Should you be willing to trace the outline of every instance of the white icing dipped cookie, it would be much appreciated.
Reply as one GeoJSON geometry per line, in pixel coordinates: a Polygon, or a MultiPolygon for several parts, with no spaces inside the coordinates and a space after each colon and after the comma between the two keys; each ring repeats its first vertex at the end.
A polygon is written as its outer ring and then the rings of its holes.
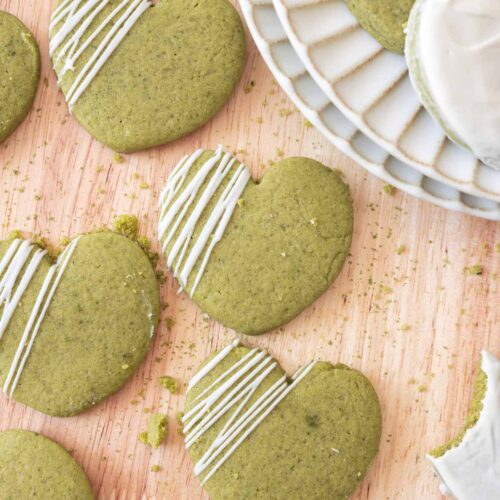
{"type": "Polygon", "coordinates": [[[453,141],[470,150],[482,161],[493,168],[500,169],[500,5],[497,0],[417,0],[410,16],[406,46],[406,56],[412,81],[425,107],[453,141]]]}
{"type": "Polygon", "coordinates": [[[458,500],[498,500],[500,496],[500,360],[485,350],[482,355],[482,373],[478,380],[474,404],[469,418],[468,427],[458,443],[454,442],[445,447],[446,451],[436,450],[432,455],[428,456],[442,482],[441,487],[441,492],[458,500]]]}

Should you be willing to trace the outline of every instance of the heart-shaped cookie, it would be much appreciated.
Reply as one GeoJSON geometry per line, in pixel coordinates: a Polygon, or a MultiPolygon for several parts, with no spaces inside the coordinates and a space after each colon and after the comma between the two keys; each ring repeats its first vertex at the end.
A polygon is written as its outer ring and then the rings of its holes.
{"type": "Polygon", "coordinates": [[[381,432],[381,412],[377,396],[370,382],[359,372],[342,365],[319,362],[304,366],[291,378],[287,377],[276,360],[265,352],[240,346],[236,341],[206,361],[189,385],[183,423],[186,446],[195,464],[194,470],[213,500],[242,498],[288,500],[318,499],[343,500],[353,492],[369,468],[378,450],[381,432]]]}
{"type": "Polygon", "coordinates": [[[25,118],[32,106],[38,87],[40,72],[40,56],[38,46],[32,34],[22,22],[10,14],[0,11],[0,143],[8,137],[25,118]]]}
{"type": "Polygon", "coordinates": [[[94,405],[118,390],[133,373],[146,354],[159,317],[159,295],[155,272],[146,254],[138,244],[123,236],[110,232],[101,232],[82,236],[73,240],[54,264],[43,250],[23,239],[0,242],[0,390],[18,401],[50,415],[65,416],[77,414],[94,405]]]}
{"type": "Polygon", "coordinates": [[[96,139],[119,152],[131,152],[174,141],[200,127],[216,114],[229,98],[242,73],[246,58],[244,30],[238,14],[228,0],[161,0],[154,4],[151,0],[62,0],[53,14],[50,33],[50,49],[54,67],[61,87],[73,114],[96,139]]]}
{"type": "Polygon", "coordinates": [[[349,251],[353,226],[353,208],[348,186],[331,170],[316,161],[304,158],[292,158],[279,162],[268,171],[260,183],[253,182],[247,168],[220,148],[215,152],[198,151],[182,160],[171,175],[161,197],[159,236],[168,265],[183,288],[206,313],[226,326],[249,335],[265,333],[288,322],[318,298],[333,282],[341,270],[349,251]]]}

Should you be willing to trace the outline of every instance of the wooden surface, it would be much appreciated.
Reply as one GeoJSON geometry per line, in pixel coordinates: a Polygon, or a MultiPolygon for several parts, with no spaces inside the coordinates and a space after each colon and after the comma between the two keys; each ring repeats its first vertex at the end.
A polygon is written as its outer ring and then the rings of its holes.
{"type": "MultiPolygon", "coordinates": [[[[116,163],[113,152],[94,141],[69,114],[58,88],[47,57],[47,32],[52,2],[29,0],[0,0],[0,9],[16,14],[35,32],[43,57],[43,78],[32,114],[0,148],[0,176],[1,238],[13,229],[46,235],[51,241],[105,224],[111,224],[116,214],[131,213],[140,216],[141,232],[155,240],[158,194],[177,159],[198,147],[212,147],[220,143],[233,150],[250,166],[256,177],[264,173],[269,162],[285,155],[307,155],[341,170],[351,186],[356,207],[356,223],[352,255],[337,283],[312,307],[279,332],[244,340],[269,349],[291,371],[312,357],[350,364],[366,373],[378,391],[383,406],[384,426],[380,454],[354,499],[439,499],[438,484],[424,455],[429,449],[451,437],[464,420],[481,349],[485,347],[500,356],[499,289],[499,225],[446,211],[397,192],[392,196],[383,192],[383,184],[340,153],[304,121],[277,86],[250,40],[247,70],[231,101],[213,121],[196,133],[172,145],[125,157],[124,163],[116,163]],[[463,269],[476,264],[483,265],[483,275],[471,276],[463,269]],[[400,256],[396,250],[403,244],[407,248],[400,256]],[[249,81],[256,83],[249,93],[249,81]]],[[[0,429],[24,428],[42,432],[73,451],[91,479],[97,497],[105,499],[204,499],[173,417],[183,407],[184,393],[173,397],[160,388],[156,378],[169,373],[186,383],[203,358],[235,335],[206,318],[184,295],[178,296],[176,283],[170,278],[161,290],[162,297],[169,305],[150,353],[137,375],[116,395],[83,416],[69,419],[50,418],[0,396],[0,429]],[[165,411],[171,416],[170,434],[165,445],[153,452],[137,441],[138,433],[146,427],[149,411],[165,411]],[[164,319],[175,318],[175,325],[169,332],[164,319]],[[161,465],[161,472],[149,472],[152,465],[161,465]]]]}

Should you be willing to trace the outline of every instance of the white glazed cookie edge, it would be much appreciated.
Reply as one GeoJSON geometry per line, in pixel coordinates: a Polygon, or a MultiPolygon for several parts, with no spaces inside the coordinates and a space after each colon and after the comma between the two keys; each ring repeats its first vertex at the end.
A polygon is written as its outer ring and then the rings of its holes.
{"type": "Polygon", "coordinates": [[[428,460],[432,463],[442,482],[441,489],[442,493],[449,495],[459,500],[498,500],[500,490],[500,360],[487,351],[482,352],[482,369],[487,377],[487,387],[479,420],[476,425],[467,431],[460,445],[449,450],[439,458],[428,456],[428,460]]]}
{"type": "Polygon", "coordinates": [[[462,146],[467,147],[482,161],[493,168],[500,169],[500,75],[500,4],[495,0],[478,0],[472,3],[468,0],[417,0],[410,17],[405,51],[411,79],[425,107],[452,140],[462,146]]]}

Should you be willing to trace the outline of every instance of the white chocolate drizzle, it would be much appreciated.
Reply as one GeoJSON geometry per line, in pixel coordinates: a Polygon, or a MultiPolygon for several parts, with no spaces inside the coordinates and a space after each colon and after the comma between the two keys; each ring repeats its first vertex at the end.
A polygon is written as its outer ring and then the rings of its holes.
{"type": "Polygon", "coordinates": [[[0,306],[4,306],[0,320],[0,339],[2,338],[9,323],[26,290],[41,262],[46,252],[38,248],[33,254],[34,247],[27,241],[23,241],[19,239],[15,239],[9,247],[0,264],[0,306]],[[15,285],[19,282],[18,286],[15,285]]]}
{"type": "MultiPolygon", "coordinates": [[[[202,484],[206,483],[220,468],[246,439],[277,406],[304,379],[314,366],[314,361],[297,370],[290,384],[284,374],[265,391],[244,411],[250,400],[278,364],[265,352],[255,348],[250,351],[218,377],[212,384],[198,395],[194,401],[195,405],[183,418],[186,448],[188,449],[234,407],[238,405],[231,416],[200,459],[195,465],[194,471],[197,476],[204,474],[202,484]]],[[[191,389],[204,378],[239,345],[239,341],[235,340],[215,357],[193,378],[187,389],[191,389]]]]}
{"type": "Polygon", "coordinates": [[[205,151],[200,149],[191,155],[183,158],[173,171],[160,197],[160,219],[158,231],[164,254],[171,242],[173,244],[167,255],[167,264],[181,285],[181,289],[186,289],[190,275],[198,263],[201,263],[188,295],[193,296],[201,280],[213,250],[224,234],[238,201],[251,177],[245,165],[241,164],[235,169],[236,159],[219,147],[215,152],[199,169],[186,186],[184,186],[188,174],[193,166],[205,151]],[[228,178],[231,171],[233,172],[226,186],[209,214],[205,224],[189,252],[187,252],[197,226],[224,180],[228,178]],[[206,185],[195,203],[196,198],[205,184],[206,185]],[[188,211],[192,208],[191,214],[187,216],[188,211]]]}
{"type": "Polygon", "coordinates": [[[483,407],[478,422],[468,430],[459,446],[452,448],[439,458],[428,456],[442,482],[440,489],[442,493],[453,497],[459,500],[497,500],[500,496],[500,361],[487,351],[482,352],[482,369],[487,377],[487,387],[483,402],[483,407]]]}
{"type": "Polygon", "coordinates": [[[113,53],[143,14],[153,5],[151,0],[124,0],[89,34],[90,27],[99,14],[109,5],[110,0],[66,0],[57,8],[53,14],[50,26],[51,31],[60,24],[60,28],[50,41],[49,49],[51,57],[55,57],[55,51],[59,49],[58,55],[54,59],[54,68],[59,62],[63,64],[59,74],[59,82],[68,71],[74,71],[76,63],[84,52],[90,47],[92,43],[104,30],[108,29],[103,39],[97,47],[91,57],[79,72],[67,93],[66,97],[70,110],[86,90],[113,53]]]}
{"type": "MultiPolygon", "coordinates": [[[[0,305],[3,309],[0,321],[0,339],[1,339],[15,311],[45,255],[46,251],[37,248],[26,240],[14,239],[0,262],[0,305]]],[[[79,238],[73,240],[50,268],[43,282],[22,335],[3,386],[2,391],[12,397],[33,347],[37,335],[48,310],[59,283],[79,241],[79,238]]]]}

